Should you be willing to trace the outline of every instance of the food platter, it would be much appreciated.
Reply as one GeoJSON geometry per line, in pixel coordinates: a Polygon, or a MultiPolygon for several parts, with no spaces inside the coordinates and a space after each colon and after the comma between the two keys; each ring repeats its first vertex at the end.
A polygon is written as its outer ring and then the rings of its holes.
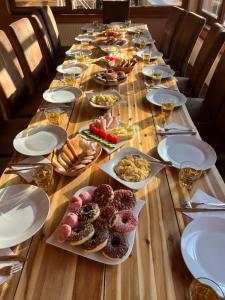
{"type": "MultiPolygon", "coordinates": [[[[134,245],[136,229],[128,235],[127,236],[129,248],[125,256],[120,259],[111,259],[107,258],[100,253],[102,252],[91,253],[85,252],[81,247],[77,246],[71,246],[69,242],[59,243],[56,238],[56,231],[48,238],[46,242],[61,249],[65,250],[70,252],[87,258],[104,264],[111,265],[117,265],[122,263],[126,260],[127,260],[132,251],[134,245]]],[[[137,216],[140,212],[145,203],[143,200],[137,200],[136,205],[133,210],[136,214],[137,216]]],[[[87,191],[93,193],[96,188],[97,187],[91,186],[87,186],[83,188],[82,188],[77,191],[76,190],[75,196],[77,196],[81,193],[85,191],[87,191]]]]}
{"type": "Polygon", "coordinates": [[[22,154],[32,156],[36,156],[43,155],[51,153],[54,149],[60,149],[65,143],[67,139],[67,132],[62,128],[58,126],[54,125],[42,125],[26,129],[17,134],[13,141],[13,145],[16,151],[22,154]]]}
{"type": "Polygon", "coordinates": [[[94,81],[104,86],[117,86],[122,83],[124,83],[127,79],[127,75],[122,71],[116,71],[109,69],[107,70],[95,73],[92,77],[94,81]],[[114,75],[115,73],[115,77],[114,75]]]}
{"type": "Polygon", "coordinates": [[[142,188],[150,182],[164,167],[164,165],[159,163],[159,161],[152,157],[148,155],[147,155],[135,148],[129,147],[127,147],[121,151],[110,160],[99,167],[100,169],[110,176],[124,185],[131,189],[137,190],[142,188]],[[149,176],[144,180],[137,182],[132,182],[126,181],[122,179],[118,176],[114,170],[115,166],[126,156],[131,154],[132,155],[136,155],[140,156],[144,158],[151,163],[151,172],[149,176]]]}
{"type": "Polygon", "coordinates": [[[78,99],[82,95],[82,91],[79,88],[75,87],[57,87],[59,88],[50,89],[46,90],[43,94],[43,98],[48,102],[53,103],[70,103],[78,99]]]}

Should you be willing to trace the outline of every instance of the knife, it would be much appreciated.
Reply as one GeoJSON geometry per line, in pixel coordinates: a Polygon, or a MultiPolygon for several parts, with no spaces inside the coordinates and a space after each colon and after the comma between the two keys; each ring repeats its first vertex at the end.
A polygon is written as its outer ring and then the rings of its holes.
{"type": "Polygon", "coordinates": [[[185,134],[191,135],[195,135],[196,133],[196,132],[192,130],[188,130],[186,131],[181,131],[167,132],[169,131],[165,132],[161,132],[157,131],[158,136],[159,135],[163,135],[161,136],[166,135],[187,135],[185,134]]]}
{"type": "Polygon", "coordinates": [[[175,208],[176,211],[181,212],[209,212],[211,211],[216,212],[221,211],[225,211],[225,208],[193,208],[189,207],[191,208],[175,208]]]}

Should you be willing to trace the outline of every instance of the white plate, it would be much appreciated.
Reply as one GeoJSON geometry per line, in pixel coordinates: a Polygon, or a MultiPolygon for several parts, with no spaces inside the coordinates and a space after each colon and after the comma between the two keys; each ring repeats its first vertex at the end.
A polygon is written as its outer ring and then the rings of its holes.
{"type": "MultiPolygon", "coordinates": [[[[103,144],[99,143],[102,148],[103,149],[109,154],[113,153],[115,151],[130,141],[132,139],[129,139],[122,141],[116,144],[115,143],[115,147],[113,149],[105,147],[103,144]]],[[[79,131],[82,136],[86,138],[91,139],[91,137],[87,137],[87,136],[82,134],[81,131],[88,129],[89,129],[89,125],[93,122],[89,122],[89,123],[80,128],[79,131]]],[[[135,127],[135,134],[137,134],[138,128],[135,127]]],[[[122,123],[123,122],[119,123],[122,124],[122,123]]],[[[94,140],[94,141],[98,142],[95,140],[94,140]]]]}
{"type": "Polygon", "coordinates": [[[96,92],[92,92],[86,93],[86,97],[90,104],[92,106],[97,108],[106,109],[112,108],[114,106],[120,104],[124,104],[128,102],[122,98],[120,94],[117,90],[111,89],[112,90],[108,90],[96,92]],[[100,94],[112,94],[116,95],[119,99],[115,104],[107,106],[105,105],[97,104],[92,101],[92,97],[100,94]]]}
{"type": "Polygon", "coordinates": [[[50,89],[46,90],[43,94],[43,98],[48,102],[53,103],[70,103],[79,98],[82,94],[81,90],[79,88],[73,87],[60,87],[52,90],[50,89]]]}
{"type": "Polygon", "coordinates": [[[84,35],[79,35],[76,37],[75,38],[76,41],[83,42],[81,41],[91,42],[95,41],[95,37],[91,36],[90,36],[87,34],[82,34],[84,35]]]}
{"type": "Polygon", "coordinates": [[[187,136],[171,136],[162,140],[158,145],[157,149],[160,156],[163,160],[172,162],[173,166],[179,169],[181,162],[188,161],[192,161],[200,165],[202,170],[206,170],[212,167],[215,163],[217,158],[216,154],[214,150],[210,145],[203,141],[193,137],[187,136]]]}
{"type": "Polygon", "coordinates": [[[70,49],[68,50],[64,53],[68,56],[76,57],[77,54],[82,54],[86,56],[90,56],[92,53],[91,51],[87,50],[76,50],[70,49]]]}
{"type": "Polygon", "coordinates": [[[60,73],[65,74],[74,74],[78,75],[82,73],[87,70],[88,66],[84,64],[78,63],[73,64],[72,66],[68,66],[64,67],[63,64],[62,64],[57,67],[57,71],[60,73]]]}
{"type": "Polygon", "coordinates": [[[107,46],[109,45],[101,45],[99,46],[101,50],[108,54],[112,53],[117,52],[121,49],[121,46],[115,45],[116,46],[112,45],[107,46]],[[110,47],[114,47],[111,49],[115,49],[113,50],[108,50],[106,49],[110,47]]]}
{"type": "Polygon", "coordinates": [[[143,54],[148,53],[152,54],[151,55],[151,59],[155,60],[156,59],[163,56],[163,53],[156,51],[158,50],[154,50],[147,48],[144,49],[139,51],[135,54],[140,58],[143,59],[143,54]]]}
{"type": "Polygon", "coordinates": [[[149,90],[146,96],[146,97],[149,102],[161,107],[162,102],[164,102],[166,101],[174,103],[174,106],[177,107],[182,106],[187,100],[187,98],[181,93],[180,92],[168,89],[153,89],[149,90]]]}
{"type": "Polygon", "coordinates": [[[31,129],[26,129],[17,134],[13,141],[13,145],[16,151],[20,153],[25,155],[36,156],[43,155],[51,153],[55,149],[60,149],[65,143],[67,139],[67,132],[62,128],[58,126],[54,125],[44,125],[42,126],[36,126],[31,129]]]}
{"type": "Polygon", "coordinates": [[[115,26],[125,27],[125,22],[112,22],[109,24],[106,25],[108,26],[106,27],[111,28],[115,26]]]}
{"type": "Polygon", "coordinates": [[[125,149],[121,151],[109,161],[99,167],[100,169],[121,183],[129,188],[136,190],[143,188],[146,185],[150,182],[153,177],[157,175],[159,171],[161,171],[164,167],[164,165],[157,163],[152,162],[157,160],[150,156],[145,154],[137,149],[135,148],[130,147],[126,147],[125,149]],[[120,160],[124,158],[124,157],[129,154],[135,155],[139,155],[151,162],[151,173],[145,180],[137,182],[131,182],[125,181],[118,177],[114,170],[114,168],[118,163],[120,160]]]}
{"type": "Polygon", "coordinates": [[[96,25],[89,23],[91,24],[86,24],[82,26],[81,25],[81,30],[86,31],[95,29],[93,30],[97,32],[104,30],[103,29],[106,27],[102,24],[96,24],[96,25]]]}
{"type": "Polygon", "coordinates": [[[196,278],[203,277],[208,278],[216,282],[225,294],[225,275],[224,271],[225,261],[225,219],[213,217],[202,217],[192,221],[192,222],[187,225],[183,232],[181,240],[181,249],[184,260],[188,268],[192,274],[196,278]]]}
{"type": "MultiPolygon", "coordinates": [[[[109,259],[102,255],[101,252],[92,253],[88,253],[84,251],[81,247],[77,246],[72,246],[67,242],[62,243],[58,243],[55,236],[55,232],[48,238],[46,242],[49,244],[53,245],[62,249],[73,253],[87,258],[95,261],[109,265],[116,265],[120,264],[126,260],[129,256],[133,248],[135,237],[136,230],[132,231],[127,237],[129,245],[129,248],[126,254],[123,258],[119,259],[109,259]]],[[[141,200],[137,200],[136,206],[133,210],[138,216],[140,212],[145,203],[145,201],[141,200]]],[[[93,186],[87,186],[83,188],[82,188],[75,193],[77,197],[81,192],[86,191],[92,192],[97,188],[93,186]]]]}
{"type": "Polygon", "coordinates": [[[150,77],[156,72],[162,71],[162,78],[164,79],[172,77],[175,73],[169,66],[165,65],[160,65],[154,64],[156,65],[145,66],[143,67],[142,72],[143,75],[150,77]]]}
{"type": "Polygon", "coordinates": [[[7,187],[0,190],[0,206],[4,203],[11,203],[9,207],[6,208],[2,207],[0,217],[0,249],[14,246],[19,244],[33,236],[43,225],[48,215],[49,209],[49,199],[46,193],[41,189],[35,186],[26,184],[20,184],[18,185],[12,185],[7,187]]]}
{"type": "Polygon", "coordinates": [[[135,45],[136,44],[140,45],[141,41],[144,40],[147,46],[148,45],[154,44],[154,40],[150,37],[148,37],[142,36],[144,37],[140,37],[132,39],[132,41],[135,45]]]}

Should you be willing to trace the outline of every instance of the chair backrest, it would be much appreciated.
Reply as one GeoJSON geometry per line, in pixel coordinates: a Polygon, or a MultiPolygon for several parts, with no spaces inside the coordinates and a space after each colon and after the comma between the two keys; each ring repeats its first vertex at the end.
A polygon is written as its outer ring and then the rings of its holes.
{"type": "Polygon", "coordinates": [[[15,52],[9,39],[4,31],[0,30],[0,97],[1,105],[8,118],[11,114],[11,109],[16,109],[16,108],[20,101],[22,96],[26,96],[28,92],[26,82],[24,79],[24,74],[22,70],[18,60],[15,52]]]}
{"type": "Polygon", "coordinates": [[[38,8],[40,12],[44,21],[50,37],[53,49],[55,54],[57,54],[57,53],[61,47],[60,39],[57,24],[52,11],[50,7],[49,6],[45,6],[45,7],[38,8]]]}
{"type": "Polygon", "coordinates": [[[171,7],[171,11],[167,19],[167,21],[164,29],[163,38],[161,49],[165,57],[169,57],[170,52],[171,50],[171,46],[172,42],[176,35],[176,32],[180,25],[184,16],[187,12],[183,9],[178,7],[171,7]]]}
{"type": "Polygon", "coordinates": [[[116,21],[123,22],[128,19],[129,19],[130,1],[129,0],[119,1],[103,0],[103,23],[118,22],[116,21]]]}
{"type": "Polygon", "coordinates": [[[190,80],[192,90],[195,96],[199,96],[207,76],[219,52],[225,41],[225,28],[218,23],[214,23],[211,28],[205,39],[197,57],[191,71],[190,80]]]}
{"type": "Polygon", "coordinates": [[[202,17],[192,12],[188,12],[183,18],[183,21],[178,29],[178,31],[172,45],[170,58],[174,67],[179,70],[181,77],[185,74],[187,67],[192,51],[199,36],[202,30],[206,20],[202,17]]]}
{"type": "Polygon", "coordinates": [[[41,49],[45,60],[46,61],[47,73],[51,73],[54,64],[54,60],[55,56],[54,57],[54,52],[50,38],[47,28],[41,14],[39,10],[36,10],[32,15],[30,19],[39,43],[41,49]]]}
{"type": "Polygon", "coordinates": [[[30,92],[35,92],[35,85],[41,81],[46,74],[46,70],[45,61],[33,27],[29,19],[27,18],[23,18],[16,21],[9,25],[9,36],[21,66],[24,72],[25,79],[29,85],[30,92]]]}
{"type": "Polygon", "coordinates": [[[224,124],[225,116],[225,86],[224,82],[225,76],[225,52],[224,52],[219,61],[215,71],[213,75],[208,88],[207,91],[204,103],[207,107],[212,117],[215,121],[217,123],[222,125],[224,134],[225,134],[225,128],[224,124]]]}

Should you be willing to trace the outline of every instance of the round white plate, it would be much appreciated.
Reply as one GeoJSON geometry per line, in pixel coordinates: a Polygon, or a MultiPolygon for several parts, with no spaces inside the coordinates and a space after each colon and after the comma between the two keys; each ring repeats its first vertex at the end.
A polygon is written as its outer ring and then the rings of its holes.
{"type": "Polygon", "coordinates": [[[96,25],[89,23],[91,24],[86,24],[82,26],[81,25],[81,30],[86,31],[95,29],[93,30],[97,32],[103,30],[105,26],[102,24],[96,24],[96,25]]]}
{"type": "Polygon", "coordinates": [[[67,132],[62,128],[58,126],[54,125],[44,125],[42,126],[37,126],[30,129],[26,129],[17,134],[13,141],[13,145],[16,151],[20,153],[25,155],[36,156],[43,155],[51,153],[55,149],[60,149],[65,143],[67,139],[67,132]]]}
{"type": "Polygon", "coordinates": [[[77,54],[81,54],[86,56],[90,56],[92,53],[91,51],[87,50],[74,50],[70,49],[64,53],[68,56],[73,56],[73,57],[77,55],[77,54]]]}
{"type": "Polygon", "coordinates": [[[225,277],[224,273],[225,259],[225,219],[221,218],[211,217],[202,217],[192,221],[192,222],[188,224],[183,232],[181,240],[181,249],[184,260],[188,268],[192,274],[196,278],[201,277],[205,277],[210,279],[216,282],[225,294],[225,277]]]}
{"type": "Polygon", "coordinates": [[[79,36],[75,37],[75,40],[80,42],[84,41],[87,42],[91,42],[95,41],[95,37],[91,36],[88,35],[88,34],[85,34],[81,35],[77,35],[79,36]]]}
{"type": "Polygon", "coordinates": [[[202,170],[206,170],[211,168],[215,163],[217,158],[216,153],[210,145],[203,141],[193,137],[187,136],[169,136],[161,141],[158,145],[157,149],[160,156],[164,161],[168,161],[172,162],[173,166],[179,169],[182,162],[187,161],[192,161],[200,165],[202,170]]]}
{"type": "Polygon", "coordinates": [[[35,186],[26,184],[21,184],[17,185],[12,185],[7,187],[0,190],[0,205],[10,203],[10,206],[1,208],[0,219],[0,249],[14,246],[23,242],[31,237],[41,228],[45,221],[48,215],[49,209],[49,199],[46,193],[41,189],[35,186]]]}
{"type": "Polygon", "coordinates": [[[174,106],[177,107],[182,106],[187,100],[187,98],[181,93],[180,92],[168,89],[153,89],[149,90],[146,96],[146,97],[149,102],[161,107],[162,102],[164,102],[166,101],[174,103],[174,106]]]}
{"type": "Polygon", "coordinates": [[[87,70],[88,66],[84,64],[82,64],[76,63],[70,66],[66,66],[66,67],[62,64],[57,67],[57,71],[60,73],[65,74],[73,74],[78,75],[82,73],[87,70]]]}
{"type": "MultiPolygon", "coordinates": [[[[135,236],[136,230],[134,230],[128,235],[127,236],[129,247],[127,252],[125,256],[120,259],[109,259],[104,256],[101,251],[94,253],[90,253],[86,252],[81,248],[83,247],[75,246],[71,246],[70,243],[66,242],[62,243],[57,242],[55,232],[48,238],[46,242],[49,244],[53,245],[62,249],[70,252],[87,258],[95,261],[109,265],[117,265],[122,263],[128,258],[132,251],[135,239],[135,236]]],[[[137,200],[136,205],[133,209],[133,210],[137,216],[140,212],[145,203],[143,200],[137,200]]],[[[82,192],[87,191],[91,193],[93,193],[96,188],[95,186],[87,186],[78,190],[74,195],[77,196],[82,192]]]]}
{"type": "Polygon", "coordinates": [[[53,89],[53,91],[49,89],[44,92],[43,95],[44,100],[51,103],[70,103],[79,98],[82,94],[81,90],[79,88],[73,87],[61,87],[53,89]]]}
{"type": "Polygon", "coordinates": [[[162,78],[164,79],[172,77],[175,73],[169,66],[165,65],[158,65],[154,64],[156,65],[145,66],[143,67],[142,72],[143,75],[150,77],[156,72],[162,71],[162,78]]]}
{"type": "Polygon", "coordinates": [[[142,50],[141,50],[136,53],[136,54],[139,58],[143,59],[143,55],[146,53],[150,53],[151,55],[151,59],[153,59],[153,60],[163,56],[163,53],[157,51],[152,49],[147,48],[142,50]]]}
{"type": "Polygon", "coordinates": [[[148,45],[155,43],[154,42],[154,40],[152,38],[148,37],[140,37],[132,39],[132,42],[135,44],[140,44],[141,41],[144,40],[147,46],[148,45]]]}

